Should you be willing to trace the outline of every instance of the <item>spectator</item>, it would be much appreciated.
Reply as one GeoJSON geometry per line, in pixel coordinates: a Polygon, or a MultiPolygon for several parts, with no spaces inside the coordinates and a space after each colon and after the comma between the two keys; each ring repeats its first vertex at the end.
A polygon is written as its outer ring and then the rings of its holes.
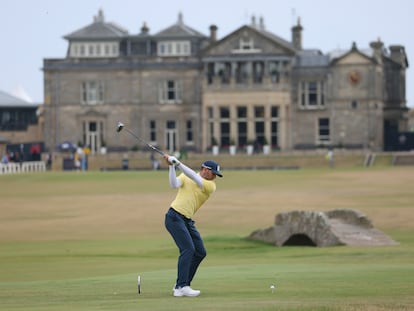
{"type": "Polygon", "coordinates": [[[51,170],[52,166],[52,154],[50,153],[49,152],[46,156],[46,168],[47,170],[51,170]]]}
{"type": "Polygon", "coordinates": [[[7,153],[3,155],[2,158],[2,163],[4,164],[8,164],[9,162],[9,158],[7,154],[7,153]]]}
{"type": "Polygon", "coordinates": [[[330,162],[329,163],[330,168],[333,168],[334,166],[334,153],[332,148],[330,148],[327,153],[326,155],[326,159],[330,162]]]}
{"type": "Polygon", "coordinates": [[[160,166],[160,162],[155,156],[153,152],[152,151],[150,158],[152,166],[152,169],[155,170],[159,170],[160,166]]]}

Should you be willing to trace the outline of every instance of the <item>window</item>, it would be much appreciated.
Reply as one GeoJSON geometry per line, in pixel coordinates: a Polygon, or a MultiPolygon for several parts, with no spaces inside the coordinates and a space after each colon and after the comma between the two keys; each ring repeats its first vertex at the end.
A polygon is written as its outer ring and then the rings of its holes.
{"type": "Polygon", "coordinates": [[[253,62],[253,82],[256,83],[262,83],[264,70],[264,63],[262,62],[253,62]]]}
{"type": "Polygon", "coordinates": [[[150,141],[155,143],[157,141],[156,128],[156,121],[154,120],[150,120],[150,141]]]}
{"type": "Polygon", "coordinates": [[[273,147],[278,147],[278,123],[279,111],[279,107],[277,106],[272,106],[271,109],[271,142],[270,142],[273,147]]]}
{"type": "Polygon", "coordinates": [[[227,107],[220,107],[220,129],[221,139],[220,144],[226,146],[230,145],[230,109],[227,107]]]}
{"type": "Polygon", "coordinates": [[[207,107],[208,128],[208,132],[209,136],[208,138],[211,145],[217,145],[218,143],[215,136],[214,135],[214,111],[213,107],[207,107]]]}
{"type": "Polygon", "coordinates": [[[208,107],[208,116],[209,120],[212,120],[214,118],[213,107],[208,107]]]}
{"type": "Polygon", "coordinates": [[[238,133],[237,142],[238,145],[243,146],[247,145],[247,107],[243,106],[239,106],[238,108],[237,106],[237,129],[238,133]]]}
{"type": "Polygon", "coordinates": [[[251,39],[243,40],[245,39],[240,39],[239,44],[240,44],[239,48],[242,50],[249,50],[254,48],[253,40],[251,39]]]}
{"type": "Polygon", "coordinates": [[[309,82],[308,85],[308,105],[311,106],[316,106],[317,104],[317,84],[314,82],[309,82]]]}
{"type": "Polygon", "coordinates": [[[36,124],[37,122],[36,109],[7,108],[0,110],[0,130],[7,131],[26,131],[28,126],[31,124],[36,124]]]}
{"type": "Polygon", "coordinates": [[[169,129],[175,129],[176,127],[176,121],[170,120],[169,119],[166,123],[166,128],[169,129]]]}
{"type": "Polygon", "coordinates": [[[114,43],[112,45],[112,55],[110,56],[118,56],[118,45],[114,43]]]}
{"type": "Polygon", "coordinates": [[[93,45],[89,45],[88,49],[89,47],[89,55],[92,56],[94,55],[94,46],[93,45]]]}
{"type": "Polygon", "coordinates": [[[70,57],[89,58],[99,58],[116,57],[119,55],[118,46],[119,46],[117,42],[110,43],[106,42],[75,42],[71,43],[70,50],[70,57]]]}
{"type": "Polygon", "coordinates": [[[86,104],[90,105],[101,104],[104,102],[104,93],[103,82],[99,81],[85,81],[87,82],[82,82],[81,87],[81,100],[82,104],[86,104]]]}
{"type": "Polygon", "coordinates": [[[324,144],[329,143],[330,141],[330,122],[329,118],[319,118],[318,121],[318,142],[324,144]]]}
{"type": "Polygon", "coordinates": [[[264,117],[264,106],[256,106],[254,107],[255,117],[257,119],[263,119],[264,117]]]}
{"type": "Polygon", "coordinates": [[[261,49],[255,48],[254,45],[254,40],[251,38],[245,37],[247,38],[240,38],[238,43],[238,47],[237,47],[231,51],[234,53],[256,53],[261,52],[261,49]]]}
{"type": "Polygon", "coordinates": [[[160,43],[158,47],[158,53],[159,55],[163,55],[167,53],[166,52],[165,43],[160,43]]]}
{"type": "Polygon", "coordinates": [[[191,45],[189,41],[163,41],[158,43],[157,48],[157,52],[158,56],[187,56],[191,54],[191,45]]]}
{"type": "Polygon", "coordinates": [[[230,145],[230,123],[228,122],[224,122],[224,121],[220,123],[221,139],[221,145],[226,146],[230,145]]]}
{"type": "Polygon", "coordinates": [[[358,102],[355,100],[354,99],[351,103],[351,107],[352,109],[356,109],[358,106],[358,102]]]}
{"type": "Polygon", "coordinates": [[[257,142],[263,145],[265,140],[265,124],[264,119],[265,113],[264,106],[256,106],[254,107],[255,127],[255,133],[257,142]]]}
{"type": "Polygon", "coordinates": [[[269,68],[269,74],[271,78],[272,83],[278,83],[280,82],[281,66],[279,61],[272,61],[274,62],[269,62],[268,66],[269,68]]]}
{"type": "Polygon", "coordinates": [[[271,115],[272,119],[274,118],[278,118],[279,114],[279,107],[277,106],[272,106],[271,109],[271,115]]]}
{"type": "Polygon", "coordinates": [[[230,111],[228,107],[220,107],[220,118],[223,119],[229,119],[230,117],[230,111]]]}
{"type": "Polygon", "coordinates": [[[85,54],[85,46],[84,45],[80,45],[80,52],[79,56],[84,56],[85,54]]]}
{"type": "Polygon", "coordinates": [[[324,108],[325,104],[324,99],[324,81],[303,81],[299,83],[299,94],[300,108],[309,109],[319,109],[324,108]]]}
{"type": "Polygon", "coordinates": [[[183,43],[182,42],[182,47],[183,51],[182,54],[185,55],[190,55],[191,53],[190,44],[187,42],[183,43]]]}
{"type": "Polygon", "coordinates": [[[169,101],[173,101],[177,98],[176,93],[175,82],[173,81],[167,81],[167,100],[169,101]]]}
{"type": "Polygon", "coordinates": [[[279,147],[278,144],[278,122],[276,121],[272,121],[271,124],[271,145],[276,148],[279,147]]]}
{"type": "Polygon", "coordinates": [[[249,65],[248,67],[247,62],[237,62],[236,67],[235,73],[236,79],[236,83],[240,84],[245,83],[246,83],[248,78],[250,74],[249,69],[249,65]]]}
{"type": "Polygon", "coordinates": [[[210,70],[209,74],[212,75],[218,76],[220,82],[224,84],[226,84],[230,83],[231,73],[231,63],[227,63],[217,62],[219,63],[212,64],[209,69],[210,70]]]}
{"type": "Polygon", "coordinates": [[[241,107],[237,107],[237,115],[238,119],[246,119],[247,117],[247,107],[243,106],[239,106],[241,107]]]}
{"type": "Polygon", "coordinates": [[[238,140],[237,144],[241,146],[243,146],[247,145],[247,122],[245,121],[238,121],[237,125],[238,131],[238,140]]]}
{"type": "Polygon", "coordinates": [[[181,92],[180,83],[174,80],[168,80],[161,82],[159,91],[160,101],[161,104],[170,103],[174,104],[182,102],[181,97],[181,92]]]}
{"type": "Polygon", "coordinates": [[[217,145],[218,143],[214,135],[214,122],[209,122],[209,128],[210,140],[210,144],[213,145],[217,145]]]}
{"type": "Polygon", "coordinates": [[[186,135],[187,143],[192,143],[193,141],[193,122],[191,120],[187,120],[186,125],[186,135]]]}

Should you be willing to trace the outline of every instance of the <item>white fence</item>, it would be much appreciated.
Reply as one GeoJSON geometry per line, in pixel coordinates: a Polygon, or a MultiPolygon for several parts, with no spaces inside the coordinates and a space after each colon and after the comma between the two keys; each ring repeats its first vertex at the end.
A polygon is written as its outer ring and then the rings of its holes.
{"type": "Polygon", "coordinates": [[[45,162],[41,161],[34,161],[32,162],[12,163],[4,164],[0,164],[0,175],[3,174],[9,174],[22,173],[35,172],[46,171],[46,166],[45,162]]]}

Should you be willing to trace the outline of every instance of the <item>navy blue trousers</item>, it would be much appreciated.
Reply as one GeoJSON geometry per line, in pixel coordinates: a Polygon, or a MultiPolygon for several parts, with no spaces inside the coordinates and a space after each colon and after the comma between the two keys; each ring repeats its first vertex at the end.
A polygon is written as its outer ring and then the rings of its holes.
{"type": "Polygon", "coordinates": [[[171,207],[166,214],[165,221],[165,226],[167,230],[173,238],[179,250],[180,254],[178,260],[177,274],[176,287],[190,286],[196,272],[201,262],[206,257],[206,252],[203,241],[199,233],[194,224],[194,221],[185,217],[174,210],[171,207]]]}

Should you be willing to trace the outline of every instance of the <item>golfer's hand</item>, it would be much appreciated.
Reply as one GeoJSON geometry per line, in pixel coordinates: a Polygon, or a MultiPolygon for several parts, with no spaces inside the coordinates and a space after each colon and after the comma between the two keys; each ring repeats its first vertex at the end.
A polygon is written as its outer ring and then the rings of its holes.
{"type": "Polygon", "coordinates": [[[164,156],[163,156],[167,165],[170,165],[179,166],[180,162],[179,161],[176,157],[172,156],[171,156],[168,154],[164,154],[164,156]]]}
{"type": "Polygon", "coordinates": [[[165,153],[163,156],[164,160],[167,165],[172,165],[168,160],[168,159],[170,156],[170,155],[165,153]]]}
{"type": "Polygon", "coordinates": [[[178,166],[181,164],[179,160],[175,157],[173,156],[169,156],[168,158],[168,162],[171,164],[169,165],[173,165],[177,167],[178,166]]]}

